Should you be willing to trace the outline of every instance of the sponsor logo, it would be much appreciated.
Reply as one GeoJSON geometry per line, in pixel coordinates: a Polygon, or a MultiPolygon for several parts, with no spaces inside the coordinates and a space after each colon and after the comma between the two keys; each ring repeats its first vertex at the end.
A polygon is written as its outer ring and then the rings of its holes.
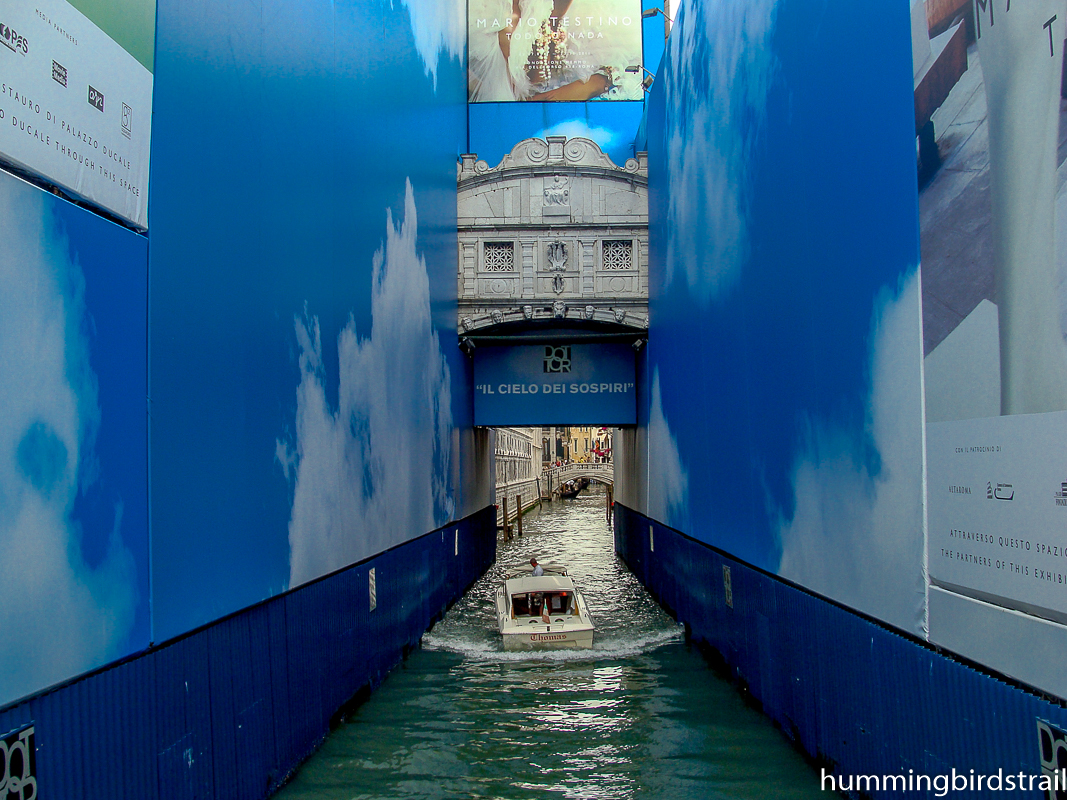
{"type": "Polygon", "coordinates": [[[28,40],[9,26],[0,21],[0,44],[2,44],[12,51],[24,55],[28,54],[28,40]]]}
{"type": "Polygon", "coordinates": [[[971,495],[971,491],[970,487],[965,486],[953,485],[949,485],[949,493],[964,494],[971,495]]]}
{"type": "Polygon", "coordinates": [[[102,112],[104,111],[104,95],[96,89],[90,85],[88,87],[88,103],[102,112]]]}
{"type": "Polygon", "coordinates": [[[132,130],[132,108],[125,103],[122,103],[121,123],[122,133],[127,139],[131,138],[132,130]]]}
{"type": "Polygon", "coordinates": [[[1059,506],[1067,507],[1067,482],[1062,482],[1059,491],[1054,492],[1055,505],[1059,506]]]}
{"type": "Polygon", "coordinates": [[[1003,500],[1008,501],[1013,500],[1014,494],[1014,490],[1012,484],[998,483],[994,484],[990,481],[987,485],[987,499],[1003,500]]]}
{"type": "Polygon", "coordinates": [[[543,366],[543,373],[571,373],[571,346],[558,346],[546,345],[543,366]]]}
{"type": "Polygon", "coordinates": [[[0,798],[7,800],[34,800],[38,797],[36,779],[35,736],[33,725],[7,735],[0,740],[0,794],[0,798]]]}
{"type": "Polygon", "coordinates": [[[67,70],[64,66],[53,60],[52,63],[52,76],[53,80],[65,87],[67,86],[67,70]]]}
{"type": "MultiPolygon", "coordinates": [[[[1067,767],[1067,732],[1046,722],[1037,719],[1037,724],[1039,744],[1039,752],[1043,776],[1054,778],[1058,773],[1067,767]]],[[[1054,783],[1052,787],[1047,788],[1043,796],[1050,800],[1057,800],[1061,798],[1067,798],[1067,791],[1060,784],[1054,783]]]]}

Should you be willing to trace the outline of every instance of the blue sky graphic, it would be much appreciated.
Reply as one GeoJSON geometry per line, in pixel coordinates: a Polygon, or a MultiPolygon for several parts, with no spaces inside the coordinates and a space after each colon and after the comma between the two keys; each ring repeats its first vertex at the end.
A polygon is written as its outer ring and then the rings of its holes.
{"type": "MultiPolygon", "coordinates": [[[[152,307],[153,495],[155,638],[160,641],[290,587],[289,527],[295,490],[276,457],[278,440],[295,441],[301,349],[293,325],[307,310],[319,325],[324,399],[330,410],[340,407],[339,334],[351,323],[362,335],[371,330],[375,254],[387,239],[386,212],[403,221],[409,177],[418,214],[418,250],[425,254],[430,316],[452,375],[464,374],[463,356],[455,346],[455,165],[465,137],[465,75],[452,32],[413,34],[414,25],[444,25],[440,7],[425,3],[318,4],[289,9],[265,21],[243,17],[226,6],[203,1],[195,8],[161,3],[157,49],[153,154],[152,307]],[[188,169],[188,153],[202,154],[198,173],[188,169]],[[215,182],[206,190],[201,175],[215,182]]],[[[453,392],[453,420],[470,424],[462,389],[453,392]]]]}
{"type": "MultiPolygon", "coordinates": [[[[690,494],[687,531],[765,569],[778,570],[783,549],[782,530],[789,530],[798,508],[797,476],[803,464],[844,461],[862,478],[852,489],[865,504],[889,482],[914,483],[916,501],[896,511],[902,546],[915,553],[909,572],[921,556],[920,451],[904,455],[890,475],[874,432],[890,412],[873,408],[875,362],[899,365],[892,378],[915,386],[912,414],[898,421],[911,438],[920,427],[918,349],[912,354],[908,327],[895,342],[880,336],[882,316],[905,318],[918,301],[912,279],[919,263],[909,27],[906,5],[882,4],[865,9],[865,27],[877,41],[875,59],[870,38],[854,36],[854,7],[842,0],[755,0],[744,5],[708,0],[686,4],[663,69],[674,91],[657,86],[650,114],[661,134],[650,144],[652,263],[666,265],[651,281],[650,365],[658,369],[664,418],[676,440],[690,494]]],[[[824,504],[825,527],[833,530],[835,510],[824,504]]]]}
{"type": "Polygon", "coordinates": [[[9,176],[0,176],[0,221],[6,252],[0,274],[0,405],[5,410],[0,425],[0,610],[0,704],[146,647],[149,642],[146,373],[146,240],[9,176]]]}

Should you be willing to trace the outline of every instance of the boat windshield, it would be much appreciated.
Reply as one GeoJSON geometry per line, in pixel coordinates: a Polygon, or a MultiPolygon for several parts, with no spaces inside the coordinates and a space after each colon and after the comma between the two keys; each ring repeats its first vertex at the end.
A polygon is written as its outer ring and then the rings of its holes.
{"type": "Polygon", "coordinates": [[[530,616],[536,617],[546,613],[551,615],[575,613],[572,592],[538,592],[520,593],[512,595],[512,617],[530,616]]]}

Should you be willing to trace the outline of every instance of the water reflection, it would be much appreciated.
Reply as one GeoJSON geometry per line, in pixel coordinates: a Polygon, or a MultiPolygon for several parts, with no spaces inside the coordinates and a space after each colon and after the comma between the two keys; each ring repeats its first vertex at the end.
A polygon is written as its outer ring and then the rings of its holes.
{"type": "Polygon", "coordinates": [[[499,546],[497,563],[423,640],[423,648],[411,656],[276,796],[282,799],[491,798],[523,800],[536,797],[627,799],[634,798],[821,798],[816,776],[763,717],[742,704],[733,688],[719,680],[683,641],[680,629],[650,598],[614,554],[601,492],[550,504],[524,518],[524,537],[499,546]],[[592,650],[505,652],[495,627],[494,590],[506,570],[533,557],[566,565],[588,601],[597,629],[592,650]]]}

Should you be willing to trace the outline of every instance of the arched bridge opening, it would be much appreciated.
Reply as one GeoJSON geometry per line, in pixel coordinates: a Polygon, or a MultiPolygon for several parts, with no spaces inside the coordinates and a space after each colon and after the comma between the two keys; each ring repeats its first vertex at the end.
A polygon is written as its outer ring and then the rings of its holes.
{"type": "Polygon", "coordinates": [[[591,484],[605,485],[609,511],[616,480],[611,437],[620,430],[637,426],[638,363],[647,339],[646,328],[604,321],[551,318],[504,321],[467,331],[460,341],[471,362],[474,425],[492,430],[494,487],[500,525],[508,536],[509,524],[535,503],[570,498],[591,484]]]}

